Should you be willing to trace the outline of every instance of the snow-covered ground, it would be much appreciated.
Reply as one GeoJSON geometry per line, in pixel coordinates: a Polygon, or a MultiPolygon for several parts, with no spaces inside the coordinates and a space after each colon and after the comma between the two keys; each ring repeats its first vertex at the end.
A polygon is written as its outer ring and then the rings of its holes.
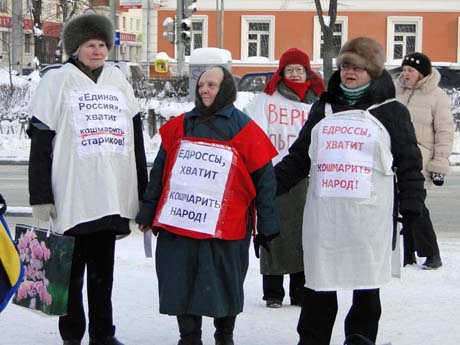
{"type": "MultiPolygon", "coordinates": [[[[424,271],[418,266],[404,267],[402,280],[395,279],[381,290],[383,312],[379,328],[378,344],[409,345],[457,345],[460,340],[460,307],[460,236],[453,238],[445,236],[440,232],[439,240],[444,266],[436,271],[424,271]]],[[[144,257],[142,235],[139,231],[134,230],[132,235],[117,242],[113,298],[115,323],[117,327],[117,337],[127,345],[176,345],[178,340],[177,322],[174,317],[158,314],[158,294],[154,260],[144,257]]],[[[287,305],[279,309],[267,309],[262,299],[261,277],[258,267],[258,261],[250,247],[250,266],[245,285],[245,305],[244,312],[238,316],[235,334],[235,345],[295,345],[298,340],[296,329],[300,308],[287,305]]],[[[0,316],[1,331],[0,344],[9,345],[34,345],[39,344],[56,345],[61,344],[57,326],[58,317],[48,317],[10,303],[0,316]]],[[[350,304],[351,296],[350,292],[339,292],[339,312],[333,334],[331,345],[343,345],[343,321],[350,304]]],[[[203,328],[203,344],[208,345],[214,344],[212,335],[213,329],[212,320],[204,317],[203,328]]],[[[12,229],[17,218],[7,219],[12,229]]],[[[29,218],[18,221],[30,223],[33,219],[29,218]]],[[[88,344],[86,334],[82,344],[88,344]]]]}

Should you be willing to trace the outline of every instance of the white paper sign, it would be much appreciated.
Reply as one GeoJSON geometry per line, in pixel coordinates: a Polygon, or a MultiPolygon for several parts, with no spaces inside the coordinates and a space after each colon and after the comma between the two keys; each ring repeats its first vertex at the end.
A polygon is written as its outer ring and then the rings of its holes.
{"type": "Polygon", "coordinates": [[[89,90],[73,90],[71,94],[72,112],[75,130],[75,139],[77,147],[77,151],[80,157],[96,155],[107,153],[114,153],[128,156],[127,134],[129,130],[128,122],[126,117],[127,107],[124,96],[119,91],[104,89],[91,89],[89,90]]]}
{"type": "Polygon", "coordinates": [[[378,133],[378,128],[375,124],[366,121],[349,119],[336,118],[326,118],[319,124],[318,133],[318,150],[317,163],[314,167],[317,177],[316,194],[320,197],[338,197],[361,198],[369,198],[371,193],[372,172],[374,156],[374,150],[378,133]]]}
{"type": "Polygon", "coordinates": [[[170,182],[170,188],[164,205],[158,219],[160,223],[211,235],[215,234],[217,222],[219,217],[223,198],[234,154],[230,147],[224,145],[220,145],[198,142],[182,141],[172,171],[170,182]]]}

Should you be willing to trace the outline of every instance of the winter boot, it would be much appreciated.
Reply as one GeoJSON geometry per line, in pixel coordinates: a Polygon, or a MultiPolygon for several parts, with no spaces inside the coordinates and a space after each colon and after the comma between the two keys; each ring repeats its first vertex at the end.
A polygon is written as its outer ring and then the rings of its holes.
{"type": "Polygon", "coordinates": [[[364,336],[359,334],[352,334],[348,336],[347,335],[346,341],[345,339],[344,345],[375,345],[375,343],[371,340],[364,336]]]}
{"type": "Polygon", "coordinates": [[[79,340],[63,340],[63,345],[81,345],[81,341],[79,340]]]}
{"type": "Polygon", "coordinates": [[[106,336],[108,337],[98,338],[94,338],[90,337],[90,340],[89,345],[125,345],[119,341],[116,337],[112,336],[106,336]]]}
{"type": "Polygon", "coordinates": [[[437,269],[442,266],[442,262],[439,254],[434,254],[436,255],[428,256],[425,262],[423,263],[422,268],[426,270],[433,270],[437,269]]]}
{"type": "Polygon", "coordinates": [[[404,255],[403,263],[403,267],[407,265],[412,265],[417,263],[416,259],[415,252],[411,251],[412,252],[405,252],[404,255]]]}
{"type": "Polygon", "coordinates": [[[215,345],[234,345],[233,336],[233,332],[236,320],[236,316],[226,316],[228,317],[216,318],[214,320],[214,325],[216,329],[214,336],[215,340],[215,345]]]}
{"type": "Polygon", "coordinates": [[[183,315],[178,315],[177,317],[180,334],[180,339],[177,345],[202,345],[201,337],[202,333],[201,329],[202,327],[202,316],[185,314],[183,315]]]}

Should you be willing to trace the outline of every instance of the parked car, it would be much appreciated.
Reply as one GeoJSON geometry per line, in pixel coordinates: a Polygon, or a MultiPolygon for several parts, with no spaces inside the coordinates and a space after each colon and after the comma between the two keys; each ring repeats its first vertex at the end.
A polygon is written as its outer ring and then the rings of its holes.
{"type": "Polygon", "coordinates": [[[115,66],[119,68],[126,77],[132,86],[137,97],[145,97],[152,93],[153,87],[150,83],[148,77],[144,73],[139,64],[125,60],[106,60],[106,62],[115,66]]]}
{"type": "Polygon", "coordinates": [[[266,84],[270,79],[274,73],[274,71],[267,72],[254,72],[248,73],[242,76],[237,85],[238,91],[258,92],[262,92],[266,84]]]}
{"type": "Polygon", "coordinates": [[[59,69],[64,64],[58,63],[54,64],[51,64],[45,65],[41,68],[39,73],[40,77],[43,77],[48,71],[56,69],[59,69]]]}

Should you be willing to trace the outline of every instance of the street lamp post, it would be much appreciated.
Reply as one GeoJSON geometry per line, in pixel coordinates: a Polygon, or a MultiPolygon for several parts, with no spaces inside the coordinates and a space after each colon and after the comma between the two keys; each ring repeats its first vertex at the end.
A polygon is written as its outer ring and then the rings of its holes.
{"type": "Polygon", "coordinates": [[[224,48],[224,0],[216,0],[216,46],[222,49],[224,48]]]}
{"type": "MultiPolygon", "coordinates": [[[[116,1],[114,0],[110,0],[109,2],[110,18],[112,21],[114,25],[115,28],[116,24],[116,1]]],[[[116,58],[116,51],[117,47],[115,45],[109,53],[109,59],[111,60],[115,60],[116,58]]]]}
{"type": "Polygon", "coordinates": [[[181,24],[184,17],[184,0],[177,0],[176,21],[176,37],[177,59],[177,76],[182,77],[185,63],[185,44],[181,38],[181,24]]]}

